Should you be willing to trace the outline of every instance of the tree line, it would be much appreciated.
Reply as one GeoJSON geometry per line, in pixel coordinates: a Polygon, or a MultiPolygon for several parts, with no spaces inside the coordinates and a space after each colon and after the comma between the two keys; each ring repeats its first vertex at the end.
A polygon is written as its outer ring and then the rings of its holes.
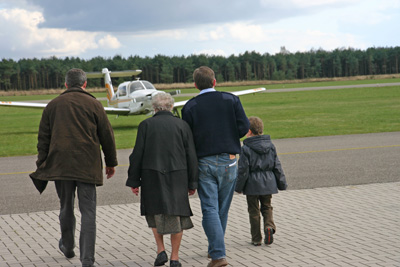
{"type": "MultiPolygon", "coordinates": [[[[59,58],[55,57],[36,59],[21,59],[17,61],[10,59],[3,59],[0,63],[0,90],[22,90],[55,89],[63,87],[65,74],[70,68],[80,68],[87,72],[101,71],[102,67],[113,71],[139,69],[143,71],[139,77],[154,83],[183,83],[192,82],[192,73],[195,68],[205,65],[211,67],[215,72],[217,81],[222,82],[265,80],[285,80],[315,78],[323,78],[346,77],[362,75],[397,74],[399,70],[400,47],[375,47],[364,50],[349,48],[339,48],[332,51],[326,51],[322,49],[292,53],[281,47],[281,52],[273,55],[267,53],[261,54],[253,51],[227,57],[212,55],[169,56],[159,55],[148,57],[132,56],[125,58],[118,55],[111,58],[97,57],[87,60],[76,57],[59,58]]],[[[90,87],[100,87],[102,83],[101,79],[94,79],[90,81],[90,87]]],[[[123,78],[115,78],[115,83],[123,82],[123,78]]]]}

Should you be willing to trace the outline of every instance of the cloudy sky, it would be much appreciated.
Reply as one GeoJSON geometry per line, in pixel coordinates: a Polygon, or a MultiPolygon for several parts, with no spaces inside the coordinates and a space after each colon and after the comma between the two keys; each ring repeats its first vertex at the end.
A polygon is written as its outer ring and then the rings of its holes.
{"type": "Polygon", "coordinates": [[[98,56],[108,57],[137,55],[141,57],[158,55],[177,56],[196,54],[223,55],[223,56],[238,55],[247,51],[276,54],[283,45],[291,52],[304,51],[321,48],[328,51],[343,47],[348,48],[365,49],[369,47],[387,47],[400,46],[400,0],[204,0],[200,1],[180,0],[107,0],[0,0],[0,59],[43,58],[54,56],[60,57],[71,56],[88,59],[98,56]]]}

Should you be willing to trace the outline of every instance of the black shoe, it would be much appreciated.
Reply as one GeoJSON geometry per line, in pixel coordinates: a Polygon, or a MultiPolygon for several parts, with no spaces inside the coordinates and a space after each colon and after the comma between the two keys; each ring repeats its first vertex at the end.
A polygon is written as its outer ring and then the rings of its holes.
{"type": "Polygon", "coordinates": [[[73,250],[69,251],[68,252],[64,246],[63,247],[62,241],[60,238],[59,243],[59,248],[66,258],[69,258],[67,259],[75,257],[75,254],[73,250]]]}
{"type": "Polygon", "coordinates": [[[181,267],[182,265],[179,261],[173,260],[171,260],[170,263],[170,267],[181,267]]]}
{"type": "Polygon", "coordinates": [[[272,244],[273,242],[273,236],[274,230],[272,228],[268,228],[263,232],[265,232],[265,236],[264,243],[268,245],[272,244]]]}
{"type": "Polygon", "coordinates": [[[162,266],[168,261],[168,257],[165,251],[163,251],[158,254],[154,263],[154,266],[162,266]]]}

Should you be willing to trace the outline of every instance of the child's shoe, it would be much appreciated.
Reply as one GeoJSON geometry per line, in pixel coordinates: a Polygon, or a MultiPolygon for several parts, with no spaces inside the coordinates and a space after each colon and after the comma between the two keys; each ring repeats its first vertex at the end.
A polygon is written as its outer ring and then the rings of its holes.
{"type": "Polygon", "coordinates": [[[264,230],[265,236],[264,243],[268,245],[272,244],[273,242],[273,236],[274,230],[271,228],[267,228],[264,230]]]}

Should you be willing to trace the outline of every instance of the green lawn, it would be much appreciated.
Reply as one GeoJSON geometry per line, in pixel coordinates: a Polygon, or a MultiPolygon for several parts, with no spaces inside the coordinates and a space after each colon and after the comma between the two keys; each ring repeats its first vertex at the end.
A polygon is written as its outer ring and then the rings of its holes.
{"type": "MultiPolygon", "coordinates": [[[[241,96],[242,103],[248,116],[258,116],[264,121],[265,133],[270,134],[273,139],[286,138],[364,133],[400,131],[400,86],[382,87],[293,92],[267,93],[241,96]]],[[[42,111],[38,109],[0,107],[0,137],[0,157],[36,154],[37,135],[38,127],[42,111]]],[[[123,116],[117,117],[110,114],[109,118],[114,130],[118,148],[133,148],[138,125],[146,116],[123,116]]],[[[1,100],[10,100],[27,101],[31,99],[51,99],[55,95],[46,96],[5,97],[1,100]]],[[[221,90],[242,90],[248,88],[254,88],[254,86],[247,86],[243,87],[237,87],[217,88],[221,90]]],[[[188,98],[176,97],[177,101],[183,100],[188,98]]],[[[104,97],[106,94],[96,94],[97,97],[104,97]]]]}
{"type": "Polygon", "coordinates": [[[253,96],[242,96],[242,102],[248,116],[258,116],[264,121],[265,133],[271,134],[272,139],[284,138],[352,134],[360,133],[383,132],[400,131],[400,87],[382,87],[380,88],[362,88],[331,90],[310,91],[279,93],[266,93],[253,96]]]}

